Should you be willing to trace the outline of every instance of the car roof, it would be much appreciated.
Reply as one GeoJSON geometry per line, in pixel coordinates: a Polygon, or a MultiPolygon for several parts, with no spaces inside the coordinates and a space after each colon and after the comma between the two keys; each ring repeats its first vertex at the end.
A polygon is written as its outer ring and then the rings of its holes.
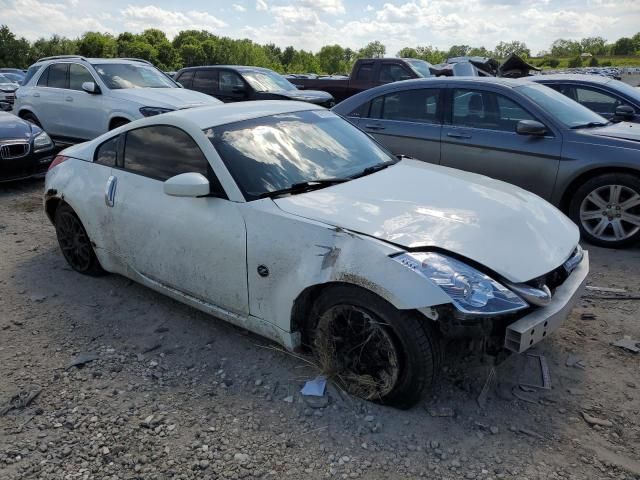
{"type": "Polygon", "coordinates": [[[577,81],[591,83],[597,83],[602,84],[607,83],[612,80],[610,78],[598,75],[578,74],[551,74],[547,75],[537,75],[530,79],[533,81],[541,82],[546,80],[553,81],[577,81]]]}
{"type": "Polygon", "coordinates": [[[267,68],[254,66],[232,65],[204,65],[202,66],[198,66],[186,67],[179,70],[179,72],[193,70],[203,69],[224,68],[241,71],[258,71],[273,72],[273,70],[267,68]]]}
{"type": "Polygon", "coordinates": [[[69,62],[88,63],[92,65],[99,64],[121,64],[144,65],[152,65],[143,60],[130,59],[126,58],[88,58],[80,56],[60,56],[58,57],[49,57],[38,60],[35,64],[40,64],[60,62],[69,62]]]}
{"type": "Polygon", "coordinates": [[[460,83],[479,84],[501,85],[512,88],[520,86],[523,84],[522,79],[516,79],[496,77],[455,77],[444,77],[431,77],[411,79],[388,83],[374,88],[378,91],[390,88],[396,88],[409,85],[413,86],[423,84],[427,85],[432,84],[460,83]]]}
{"type": "MultiPolygon", "coordinates": [[[[276,100],[262,100],[231,103],[186,109],[176,111],[163,114],[161,118],[185,119],[196,124],[198,128],[204,129],[241,121],[273,115],[312,110],[325,110],[323,107],[304,102],[276,100]]],[[[145,123],[152,124],[155,117],[149,117],[145,123]]]]}

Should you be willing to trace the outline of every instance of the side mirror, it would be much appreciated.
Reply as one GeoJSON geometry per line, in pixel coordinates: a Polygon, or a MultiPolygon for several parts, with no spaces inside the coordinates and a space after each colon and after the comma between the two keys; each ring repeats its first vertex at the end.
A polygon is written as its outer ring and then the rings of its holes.
{"type": "Polygon", "coordinates": [[[547,128],[541,123],[537,121],[531,120],[522,120],[517,123],[516,129],[516,133],[521,135],[538,136],[544,136],[547,132],[547,128]]]}
{"type": "Polygon", "coordinates": [[[12,110],[12,106],[10,103],[6,102],[0,102],[0,111],[10,112],[12,110]]]}
{"type": "Polygon", "coordinates": [[[99,86],[93,82],[84,82],[82,85],[82,89],[86,92],[92,94],[97,94],[101,93],[100,90],[99,86]]]}
{"type": "Polygon", "coordinates": [[[619,105],[615,110],[615,118],[621,120],[633,120],[636,114],[632,106],[626,105],[619,105]]]}
{"type": "Polygon", "coordinates": [[[198,197],[207,196],[210,192],[210,184],[207,178],[200,173],[191,172],[189,173],[180,174],[166,180],[163,185],[164,193],[171,196],[186,197],[198,197]]]}

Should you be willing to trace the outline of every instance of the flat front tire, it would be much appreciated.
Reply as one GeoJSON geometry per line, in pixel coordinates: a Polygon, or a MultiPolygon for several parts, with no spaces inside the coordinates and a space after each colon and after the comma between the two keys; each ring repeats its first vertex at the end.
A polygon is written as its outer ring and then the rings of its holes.
{"type": "Polygon", "coordinates": [[[432,386],[440,367],[440,347],[438,335],[429,320],[421,318],[414,312],[401,311],[371,292],[353,286],[336,286],[325,289],[315,302],[312,313],[313,327],[309,337],[313,354],[322,371],[350,393],[365,399],[402,408],[409,408],[418,401],[423,391],[432,386]]]}
{"type": "Polygon", "coordinates": [[[570,203],[569,215],[579,227],[583,239],[595,245],[611,248],[620,248],[629,246],[640,241],[640,177],[631,174],[619,173],[608,173],[593,178],[587,181],[577,189],[570,203]]]}
{"type": "Polygon", "coordinates": [[[106,273],[99,263],[90,240],[79,218],[71,207],[67,204],[62,204],[56,209],[55,216],[55,226],[58,242],[67,263],[76,271],[80,273],[92,276],[100,276],[106,273]]]}

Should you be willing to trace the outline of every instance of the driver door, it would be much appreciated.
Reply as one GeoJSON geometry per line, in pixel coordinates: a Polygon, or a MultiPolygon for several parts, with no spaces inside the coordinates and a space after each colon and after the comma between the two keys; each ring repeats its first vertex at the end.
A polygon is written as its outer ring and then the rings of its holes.
{"type": "Polygon", "coordinates": [[[111,229],[117,254],[127,267],[155,282],[231,312],[248,315],[248,302],[246,260],[246,233],[244,221],[236,204],[226,199],[212,196],[196,198],[170,196],[164,193],[163,181],[180,173],[197,172],[207,176],[212,184],[217,184],[217,180],[205,156],[191,136],[179,128],[165,125],[156,125],[128,131],[124,139],[123,160],[112,172],[116,182],[111,215],[112,220],[111,229]]]}

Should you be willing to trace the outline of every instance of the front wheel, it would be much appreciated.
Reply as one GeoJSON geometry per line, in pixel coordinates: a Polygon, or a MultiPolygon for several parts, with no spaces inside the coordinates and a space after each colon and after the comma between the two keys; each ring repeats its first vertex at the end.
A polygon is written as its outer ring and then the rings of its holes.
{"type": "Polygon", "coordinates": [[[587,241],[595,245],[611,248],[620,248],[632,245],[640,240],[640,178],[631,174],[617,173],[608,173],[593,178],[587,181],[577,189],[570,203],[569,215],[579,227],[583,238],[587,241]]]}
{"type": "Polygon", "coordinates": [[[365,399],[402,408],[409,408],[418,401],[423,390],[431,386],[435,379],[440,365],[440,346],[437,333],[428,320],[419,318],[417,314],[398,310],[373,293],[352,286],[337,286],[326,289],[315,302],[312,317],[314,327],[309,335],[314,356],[323,372],[334,380],[350,393],[365,399]]]}

